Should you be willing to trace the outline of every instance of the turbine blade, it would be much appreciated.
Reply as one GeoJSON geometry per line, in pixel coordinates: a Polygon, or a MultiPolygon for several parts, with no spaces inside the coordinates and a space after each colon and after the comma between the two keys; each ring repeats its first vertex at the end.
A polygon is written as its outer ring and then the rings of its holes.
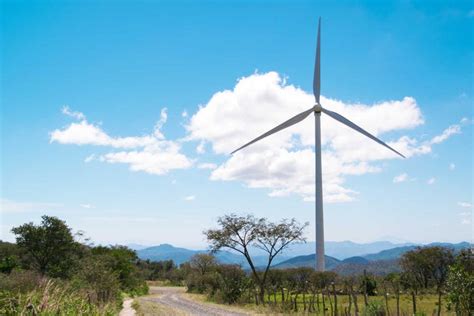
{"type": "Polygon", "coordinates": [[[317,43],[315,62],[314,72],[313,83],[313,93],[315,97],[315,99],[318,105],[320,102],[320,40],[321,22],[321,18],[319,18],[318,28],[317,43]]]}
{"type": "Polygon", "coordinates": [[[300,113],[288,120],[272,129],[263,134],[249,142],[235,150],[230,154],[232,154],[264,138],[280,131],[284,129],[302,121],[303,120],[310,114],[314,111],[314,108],[312,108],[300,113]]]}
{"type": "Polygon", "coordinates": [[[321,111],[336,120],[355,130],[382,145],[404,158],[406,158],[406,157],[385,143],[376,137],[366,131],[360,127],[343,116],[335,112],[330,111],[326,109],[322,108],[321,111]]]}

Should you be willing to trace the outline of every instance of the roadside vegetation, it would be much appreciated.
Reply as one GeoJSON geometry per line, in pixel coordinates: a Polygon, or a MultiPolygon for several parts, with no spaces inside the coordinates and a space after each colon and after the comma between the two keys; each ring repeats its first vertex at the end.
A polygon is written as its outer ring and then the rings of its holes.
{"type": "Polygon", "coordinates": [[[301,234],[305,225],[300,225],[293,220],[275,224],[263,219],[257,219],[251,216],[226,215],[218,221],[219,228],[204,232],[214,251],[224,248],[229,248],[241,253],[248,261],[250,268],[244,270],[241,266],[220,264],[212,254],[197,254],[188,262],[177,267],[172,261],[152,262],[146,261],[141,263],[141,267],[147,279],[162,282],[158,285],[186,286],[188,293],[205,294],[210,301],[226,304],[235,304],[247,307],[251,311],[261,313],[306,313],[320,315],[469,315],[474,308],[474,259],[471,249],[466,249],[456,253],[449,249],[441,247],[420,247],[404,254],[400,260],[401,272],[384,275],[374,275],[366,273],[344,276],[331,271],[317,272],[312,268],[274,269],[269,265],[257,268],[252,265],[252,259],[248,250],[249,246],[260,246],[268,250],[268,262],[273,260],[275,252],[279,252],[292,242],[302,240],[301,234]]]}
{"type": "MultiPolygon", "coordinates": [[[[43,216],[40,226],[29,223],[13,228],[13,232],[16,236],[16,243],[0,242],[0,315],[117,315],[125,296],[140,296],[148,293],[148,286],[176,286],[185,287],[190,296],[200,300],[204,297],[211,302],[243,307],[251,313],[309,314],[338,316],[343,315],[469,315],[474,309],[474,259],[471,248],[456,252],[444,247],[420,247],[404,254],[398,261],[402,271],[383,275],[375,275],[365,272],[348,275],[338,274],[332,271],[316,272],[313,267],[278,269],[272,267],[272,260],[293,242],[304,242],[303,231],[306,226],[292,220],[273,223],[263,218],[230,214],[218,219],[218,227],[204,232],[211,248],[211,252],[197,254],[189,261],[178,266],[171,260],[156,262],[138,259],[134,251],[122,246],[94,246],[79,233],[73,233],[66,223],[55,217],[43,216]],[[223,249],[229,249],[242,255],[248,263],[248,267],[219,263],[213,253],[223,249]],[[258,247],[268,254],[267,265],[256,267],[249,247],[258,247]]],[[[145,299],[133,304],[140,314],[145,310],[152,310],[159,314],[167,314],[165,307],[145,299]]]]}
{"type": "Polygon", "coordinates": [[[141,295],[148,293],[148,287],[137,266],[138,259],[134,251],[122,246],[93,246],[86,241],[80,242],[83,237],[81,233],[74,234],[65,222],[55,217],[43,216],[40,226],[29,223],[13,228],[12,232],[16,235],[16,243],[0,242],[0,315],[116,315],[120,309],[123,295],[141,295]]]}

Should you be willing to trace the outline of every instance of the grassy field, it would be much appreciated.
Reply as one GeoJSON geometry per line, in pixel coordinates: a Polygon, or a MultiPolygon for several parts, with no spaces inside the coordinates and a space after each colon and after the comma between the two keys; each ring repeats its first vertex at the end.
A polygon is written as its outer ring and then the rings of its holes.
{"type": "MultiPolygon", "coordinates": [[[[305,313],[304,308],[303,296],[299,295],[297,301],[297,312],[294,311],[294,308],[282,309],[281,299],[281,295],[276,295],[276,305],[272,294],[266,298],[268,302],[265,307],[261,306],[257,306],[253,303],[239,304],[239,307],[243,307],[253,314],[276,314],[281,313],[304,314],[308,314],[308,307],[310,299],[310,295],[306,295],[306,303],[307,309],[305,313]]],[[[437,296],[429,294],[417,296],[417,315],[437,315],[437,296]]],[[[400,315],[413,315],[412,310],[412,303],[411,296],[407,295],[400,295],[400,315]]],[[[348,308],[349,304],[349,300],[347,295],[337,295],[338,314],[343,315],[348,308]]],[[[385,298],[382,296],[370,296],[367,301],[372,307],[377,306],[386,311],[385,298]]],[[[326,313],[322,313],[322,297],[319,296],[321,312],[315,312],[309,313],[315,315],[331,315],[331,304],[335,304],[332,296],[330,302],[326,296],[325,301],[326,313]]],[[[389,296],[388,302],[390,315],[396,315],[396,298],[389,296]]],[[[366,310],[363,295],[357,295],[357,302],[361,316],[366,310]]],[[[454,311],[446,311],[447,302],[444,298],[442,301],[442,315],[452,316],[456,315],[454,311]]],[[[205,296],[196,294],[187,294],[196,297],[196,299],[203,300],[205,296]]],[[[351,315],[354,315],[354,304],[352,302],[351,315]]],[[[368,315],[374,315],[367,310],[368,315]]],[[[368,308],[373,311],[375,308],[368,308]]]]}

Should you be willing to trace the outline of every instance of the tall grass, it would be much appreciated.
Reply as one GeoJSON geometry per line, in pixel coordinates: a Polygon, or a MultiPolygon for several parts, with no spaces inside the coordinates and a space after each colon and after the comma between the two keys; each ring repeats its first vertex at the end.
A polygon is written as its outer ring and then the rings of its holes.
{"type": "Polygon", "coordinates": [[[98,315],[116,315],[118,310],[119,302],[100,303],[93,300],[90,292],[84,289],[75,288],[68,283],[49,279],[42,279],[36,287],[28,292],[24,292],[12,290],[0,290],[0,315],[98,315]]]}

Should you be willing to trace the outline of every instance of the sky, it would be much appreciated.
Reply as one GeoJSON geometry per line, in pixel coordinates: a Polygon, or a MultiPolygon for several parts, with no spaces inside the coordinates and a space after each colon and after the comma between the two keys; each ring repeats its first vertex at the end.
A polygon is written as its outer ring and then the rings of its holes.
{"type": "Polygon", "coordinates": [[[326,240],[366,242],[381,240],[423,242],[441,241],[456,242],[473,240],[473,34],[474,8],[471,1],[200,1],[1,1],[1,17],[1,135],[0,240],[14,241],[11,228],[27,222],[40,223],[42,214],[62,218],[75,232],[82,231],[96,244],[137,244],[154,245],[164,243],[197,249],[207,247],[202,231],[215,227],[218,217],[229,213],[250,214],[276,221],[295,217],[300,223],[309,222],[305,237],[314,241],[314,121],[313,117],[234,155],[228,154],[246,142],[313,105],[312,82],[318,16],[322,16],[321,104],[347,117],[407,156],[406,160],[326,116],[322,116],[322,152],[325,232],[326,240]]]}

